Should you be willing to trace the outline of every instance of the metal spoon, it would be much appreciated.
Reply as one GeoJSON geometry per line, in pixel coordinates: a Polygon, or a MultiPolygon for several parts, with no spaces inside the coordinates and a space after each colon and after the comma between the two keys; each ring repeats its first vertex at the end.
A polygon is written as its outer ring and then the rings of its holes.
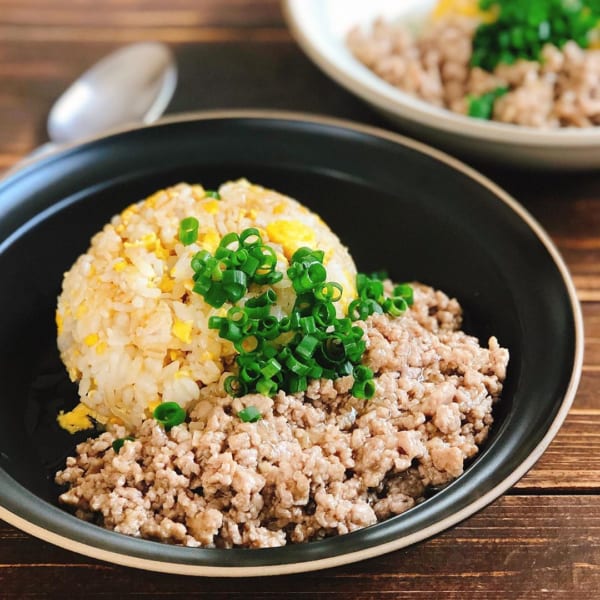
{"type": "Polygon", "coordinates": [[[166,108],[175,90],[177,81],[177,69],[172,53],[164,44],[155,42],[143,42],[126,46],[108,55],[89,69],[70,86],[54,104],[48,116],[47,129],[51,141],[40,146],[21,162],[18,167],[35,158],[58,149],[61,145],[76,141],[120,126],[142,122],[148,124],[160,117],[166,108]]]}

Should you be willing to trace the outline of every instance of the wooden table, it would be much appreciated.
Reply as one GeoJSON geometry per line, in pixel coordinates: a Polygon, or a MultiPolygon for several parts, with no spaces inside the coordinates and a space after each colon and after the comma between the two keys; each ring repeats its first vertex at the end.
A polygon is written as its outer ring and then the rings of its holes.
{"type": "MultiPolygon", "coordinates": [[[[453,529],[418,545],[365,562],[316,573],[245,581],[189,578],[142,572],[106,564],[51,546],[0,521],[0,598],[56,597],[119,598],[136,595],[144,597],[277,598],[286,597],[351,599],[420,597],[477,598],[600,598],[600,373],[600,173],[535,175],[480,166],[481,170],[503,186],[532,212],[551,234],[571,269],[583,306],[587,337],[584,369],[578,396],[562,430],[534,469],[506,495],[453,529]]],[[[0,0],[0,169],[5,169],[45,140],[45,117],[52,103],[69,82],[99,58],[120,45],[140,40],[159,40],[169,43],[177,56],[181,82],[168,112],[241,107],[281,108],[333,115],[386,127],[386,123],[362,103],[327,79],[301,52],[288,34],[276,0],[0,0]]]]}

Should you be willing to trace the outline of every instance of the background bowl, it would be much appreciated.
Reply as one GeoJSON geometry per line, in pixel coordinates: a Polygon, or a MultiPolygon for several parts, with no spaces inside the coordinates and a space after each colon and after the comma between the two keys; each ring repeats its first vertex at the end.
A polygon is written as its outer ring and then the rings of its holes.
{"type": "Polygon", "coordinates": [[[284,0],[283,5],[289,26],[297,41],[308,56],[328,75],[350,91],[367,102],[410,134],[468,158],[521,167],[534,167],[550,169],[579,169],[600,167],[600,127],[578,129],[544,130],[499,123],[467,117],[435,106],[402,91],[383,80],[352,56],[345,44],[345,35],[355,26],[369,27],[377,17],[382,16],[388,20],[401,20],[411,25],[423,23],[438,0],[403,0],[397,3],[384,0],[284,0]]]}
{"type": "Polygon", "coordinates": [[[447,528],[483,507],[512,485],[534,464],[556,433],[572,402],[582,366],[582,328],[580,311],[568,273],[555,248],[536,222],[513,200],[485,178],[455,160],[415,142],[375,129],[334,121],[278,113],[219,113],[170,120],[91,141],[30,165],[0,184],[0,382],[0,518],[48,541],[88,555],[126,565],[176,573],[228,576],[266,575],[322,568],[370,557],[408,545],[447,528]],[[495,409],[496,422],[482,452],[458,480],[406,513],[349,535],[301,545],[259,550],[191,549],[131,538],[79,520],[57,506],[52,475],[77,440],[56,426],[57,409],[75,404],[77,391],[67,378],[56,351],[54,311],[63,273],[88,246],[91,235],[122,208],[160,188],[185,180],[213,188],[223,181],[241,176],[291,195],[320,213],[351,249],[360,270],[387,268],[395,280],[417,279],[457,296],[465,310],[465,329],[485,341],[492,333],[512,352],[504,396],[495,409]]]}

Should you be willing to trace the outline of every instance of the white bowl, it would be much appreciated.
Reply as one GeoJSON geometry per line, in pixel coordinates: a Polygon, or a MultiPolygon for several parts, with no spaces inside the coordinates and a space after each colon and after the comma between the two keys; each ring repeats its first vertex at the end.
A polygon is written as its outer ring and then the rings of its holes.
{"type": "Polygon", "coordinates": [[[600,168],[600,127],[546,130],[505,124],[471,118],[437,107],[399,90],[379,77],[355,59],[345,44],[345,36],[354,25],[368,27],[378,16],[417,24],[427,18],[437,0],[288,0],[283,0],[283,6],[290,29],[305,53],[329,76],[374,107],[408,133],[449,150],[474,159],[515,166],[566,170],[600,168]]]}

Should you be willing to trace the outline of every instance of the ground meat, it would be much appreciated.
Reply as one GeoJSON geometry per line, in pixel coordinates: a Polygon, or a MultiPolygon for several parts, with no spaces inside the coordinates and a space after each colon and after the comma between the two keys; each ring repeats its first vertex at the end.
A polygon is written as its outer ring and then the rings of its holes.
{"type": "Polygon", "coordinates": [[[57,473],[55,481],[68,487],[59,500],[75,509],[77,515],[125,534],[191,546],[218,547],[270,547],[313,540],[353,531],[406,511],[424,498],[427,487],[445,485],[463,473],[465,461],[476,454],[492,423],[492,403],[500,396],[509,354],[491,337],[487,349],[460,330],[461,312],[458,302],[426,286],[414,286],[415,304],[402,316],[373,315],[362,324],[368,344],[364,359],[376,374],[376,394],[369,402],[351,397],[352,378],[313,381],[304,394],[287,395],[281,391],[272,399],[256,393],[235,399],[224,394],[222,381],[204,387],[187,423],[172,428],[168,433],[153,419],[145,420],[132,441],[126,441],[117,453],[111,443],[128,432],[119,427],[78,445],[76,456],[67,459],[65,469],[57,473]],[[235,415],[246,406],[258,407],[263,418],[255,423],[244,423],[235,415]]]}
{"type": "Polygon", "coordinates": [[[347,36],[347,45],[357,59],[394,86],[436,105],[463,114],[468,114],[468,96],[480,96],[501,87],[508,87],[509,91],[494,102],[493,119],[501,122],[543,128],[600,126],[600,50],[584,50],[571,40],[561,49],[548,44],[543,48],[540,61],[519,61],[513,65],[501,64],[491,73],[470,65],[473,35],[478,24],[476,19],[459,16],[452,16],[434,22],[417,37],[404,26],[377,20],[369,33],[355,27],[347,36]]]}

